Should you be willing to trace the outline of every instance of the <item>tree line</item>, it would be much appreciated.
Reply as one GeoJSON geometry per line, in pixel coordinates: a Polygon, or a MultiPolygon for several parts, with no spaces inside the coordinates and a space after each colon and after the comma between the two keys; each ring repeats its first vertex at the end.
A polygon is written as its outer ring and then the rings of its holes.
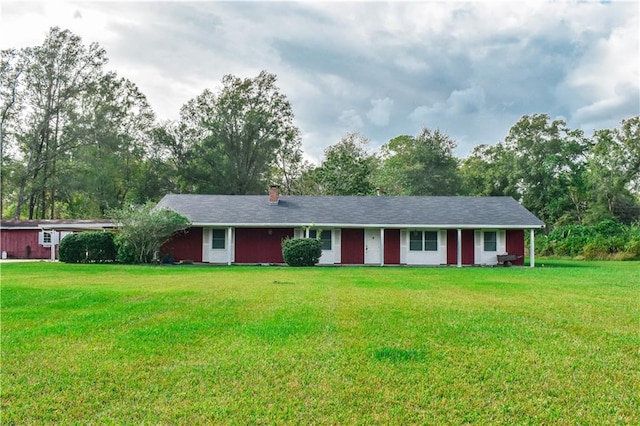
{"type": "Polygon", "coordinates": [[[0,66],[0,154],[2,161],[0,180],[2,218],[104,218],[109,210],[156,201],[168,193],[263,194],[270,183],[279,183],[285,194],[314,195],[374,195],[378,187],[384,195],[511,195],[551,227],[563,225],[596,223],[609,218],[629,225],[640,220],[640,116],[622,119],[618,128],[597,130],[591,135],[568,127],[566,122],[543,113],[523,116],[499,143],[477,146],[467,158],[455,157],[456,142],[440,130],[424,128],[414,135],[398,135],[373,153],[368,138],[352,132],[327,148],[318,166],[303,160],[300,131],[294,124],[292,106],[277,85],[277,76],[264,71],[254,78],[223,77],[219,90],[207,89],[181,107],[178,120],[158,122],[146,98],[133,82],[105,70],[107,54],[98,44],[84,45],[78,35],[53,27],[40,47],[2,50],[0,66]]]}

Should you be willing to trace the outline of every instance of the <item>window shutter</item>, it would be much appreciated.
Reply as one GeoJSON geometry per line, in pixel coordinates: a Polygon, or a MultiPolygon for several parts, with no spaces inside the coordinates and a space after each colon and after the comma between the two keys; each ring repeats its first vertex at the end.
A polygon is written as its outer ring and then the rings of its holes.
{"type": "Polygon", "coordinates": [[[407,262],[407,245],[408,235],[407,230],[401,230],[400,233],[400,263],[402,264],[406,264],[407,262]]]}
{"type": "Polygon", "coordinates": [[[497,251],[498,253],[502,253],[506,252],[506,232],[505,230],[501,230],[497,232],[497,251]]]}
{"type": "Polygon", "coordinates": [[[204,262],[211,262],[210,255],[211,233],[211,229],[209,228],[204,228],[203,231],[202,257],[202,258],[204,262]]]}

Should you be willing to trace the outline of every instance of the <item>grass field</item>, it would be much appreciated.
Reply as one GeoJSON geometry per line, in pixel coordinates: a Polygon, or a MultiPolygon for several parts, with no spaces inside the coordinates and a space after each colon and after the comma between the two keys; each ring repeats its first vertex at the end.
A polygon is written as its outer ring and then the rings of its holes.
{"type": "Polygon", "coordinates": [[[539,268],[435,268],[321,267],[301,269],[280,267],[209,267],[187,266],[137,267],[114,265],[70,265],[46,263],[18,263],[1,265],[1,424],[485,424],[640,424],[640,262],[569,262],[538,260],[539,268]]]}

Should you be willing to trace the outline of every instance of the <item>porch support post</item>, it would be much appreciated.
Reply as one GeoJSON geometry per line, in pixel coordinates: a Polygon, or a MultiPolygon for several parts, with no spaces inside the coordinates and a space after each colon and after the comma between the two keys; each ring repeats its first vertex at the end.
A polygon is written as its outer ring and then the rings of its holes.
{"type": "Polygon", "coordinates": [[[385,244],[384,237],[384,228],[381,228],[380,231],[380,266],[384,266],[385,262],[384,255],[384,242],[385,244]]]}
{"type": "Polygon", "coordinates": [[[232,227],[228,227],[227,230],[227,265],[231,266],[232,260],[232,227]]]}
{"type": "Polygon", "coordinates": [[[460,229],[457,229],[457,265],[458,267],[462,267],[462,229],[458,228],[460,229]]]}
{"type": "Polygon", "coordinates": [[[55,261],[56,259],[56,254],[55,249],[56,245],[55,238],[56,232],[53,228],[50,232],[51,238],[51,244],[50,248],[51,250],[50,259],[51,261],[55,261]]]}
{"type": "Polygon", "coordinates": [[[309,227],[305,227],[304,230],[304,236],[305,238],[309,238],[309,227]]]}
{"type": "Polygon", "coordinates": [[[530,233],[530,267],[535,267],[535,230],[531,228],[530,233]]]}

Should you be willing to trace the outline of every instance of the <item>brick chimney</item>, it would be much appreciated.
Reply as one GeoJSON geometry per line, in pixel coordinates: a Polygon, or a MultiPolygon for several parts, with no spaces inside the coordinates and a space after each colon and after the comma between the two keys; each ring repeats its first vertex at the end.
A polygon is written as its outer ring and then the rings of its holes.
{"type": "Polygon", "coordinates": [[[279,192],[280,186],[276,184],[271,184],[269,190],[269,203],[273,205],[277,205],[279,202],[279,192]]]}

